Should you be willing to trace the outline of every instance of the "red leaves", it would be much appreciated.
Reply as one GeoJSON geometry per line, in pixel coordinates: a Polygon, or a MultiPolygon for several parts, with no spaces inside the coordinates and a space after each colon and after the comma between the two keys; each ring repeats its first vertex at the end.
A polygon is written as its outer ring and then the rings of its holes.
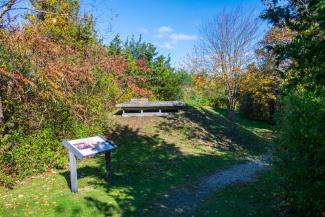
{"type": "MultiPolygon", "coordinates": [[[[14,59],[11,60],[13,67],[6,66],[0,69],[0,75],[5,76],[11,80],[14,87],[10,87],[10,82],[6,84],[8,90],[15,90],[18,98],[25,97],[26,101],[32,101],[35,96],[45,100],[51,100],[54,102],[61,102],[71,107],[76,116],[79,116],[84,107],[83,102],[79,101],[78,93],[82,90],[97,84],[93,71],[96,67],[103,72],[113,74],[115,79],[113,82],[119,87],[122,93],[126,91],[135,95],[148,97],[152,94],[146,87],[146,78],[140,73],[148,70],[147,61],[142,59],[136,61],[136,65],[138,72],[134,72],[134,67],[126,57],[122,56],[108,56],[105,48],[97,44],[90,44],[85,47],[80,48],[71,44],[61,44],[34,31],[25,30],[7,34],[1,31],[1,43],[14,59]],[[34,94],[26,94],[27,92],[34,94]]],[[[114,102],[114,95],[112,99],[114,102]]]]}
{"type": "Polygon", "coordinates": [[[17,93],[24,93],[24,85],[28,85],[33,88],[37,87],[36,86],[33,82],[26,78],[25,76],[18,72],[9,72],[2,68],[0,68],[0,75],[2,75],[10,79],[14,82],[15,86],[15,91],[16,89],[17,93]]]}
{"type": "MultiPolygon", "coordinates": [[[[135,94],[139,96],[143,96],[147,97],[151,95],[151,93],[146,87],[145,89],[146,80],[143,76],[139,76],[131,75],[127,72],[129,71],[128,65],[128,61],[125,57],[121,56],[104,56],[97,61],[100,68],[100,69],[108,73],[112,73],[114,74],[116,78],[115,82],[123,89],[128,88],[132,90],[135,94]]],[[[140,60],[136,62],[136,63],[138,67],[141,67],[140,71],[143,70],[147,70],[147,67],[146,60],[140,60]]]]}
{"type": "Polygon", "coordinates": [[[138,59],[137,61],[136,59],[136,64],[139,70],[139,71],[144,72],[146,72],[148,69],[147,60],[145,59],[138,59]]]}
{"type": "Polygon", "coordinates": [[[100,63],[99,63],[103,70],[107,72],[111,72],[118,76],[119,77],[123,77],[123,76],[127,70],[127,67],[128,69],[127,61],[124,57],[120,56],[110,56],[108,57],[104,57],[100,63]]]}

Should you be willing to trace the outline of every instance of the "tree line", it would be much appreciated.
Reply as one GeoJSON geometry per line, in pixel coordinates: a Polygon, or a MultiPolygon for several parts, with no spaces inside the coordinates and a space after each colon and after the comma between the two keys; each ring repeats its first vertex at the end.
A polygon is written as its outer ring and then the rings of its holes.
{"type": "Polygon", "coordinates": [[[143,42],[141,36],[139,38],[131,37],[123,43],[118,35],[108,44],[103,44],[97,34],[93,17],[89,14],[80,14],[79,10],[80,6],[78,0],[56,0],[50,1],[36,0],[30,1],[30,8],[19,8],[17,1],[2,1],[0,31],[0,107],[0,181],[2,185],[12,186],[14,182],[32,174],[44,171],[50,168],[62,168],[67,159],[60,141],[66,138],[74,138],[102,132],[109,126],[111,113],[116,103],[126,101],[133,97],[147,97],[153,99],[176,99],[180,97],[181,74],[171,66],[169,57],[159,55],[156,47],[149,43],[143,42]],[[9,11],[18,10],[22,13],[15,14],[9,11]]]}
{"type": "Polygon", "coordinates": [[[218,105],[223,104],[227,109],[229,119],[235,120],[234,111],[237,110],[249,118],[266,121],[276,124],[278,138],[272,148],[274,173],[279,185],[277,191],[278,205],[288,211],[290,216],[323,216],[325,211],[324,195],[325,189],[325,95],[325,16],[325,1],[321,0],[284,1],[273,0],[264,0],[265,9],[259,16],[272,25],[263,38],[257,45],[254,58],[250,60],[251,51],[258,25],[249,14],[240,9],[226,10],[202,25],[202,39],[196,47],[192,70],[195,75],[196,88],[200,89],[205,103],[218,105]]]}

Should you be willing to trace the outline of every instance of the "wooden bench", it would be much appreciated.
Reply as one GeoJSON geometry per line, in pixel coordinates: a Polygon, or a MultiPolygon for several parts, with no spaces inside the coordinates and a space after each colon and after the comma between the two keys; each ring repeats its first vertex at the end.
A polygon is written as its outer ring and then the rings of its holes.
{"type": "Polygon", "coordinates": [[[122,103],[121,104],[117,104],[116,107],[122,109],[122,115],[123,117],[136,116],[159,116],[168,115],[172,113],[177,113],[184,107],[184,103],[179,101],[161,101],[151,102],[146,98],[142,98],[140,99],[131,99],[131,101],[122,103]]]}

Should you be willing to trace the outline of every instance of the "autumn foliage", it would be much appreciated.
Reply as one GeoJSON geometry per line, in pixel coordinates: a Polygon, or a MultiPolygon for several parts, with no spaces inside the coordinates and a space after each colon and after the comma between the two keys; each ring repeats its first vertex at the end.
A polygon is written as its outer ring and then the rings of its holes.
{"type": "Polygon", "coordinates": [[[113,40],[110,46],[104,45],[98,41],[94,27],[94,21],[90,15],[79,16],[77,1],[33,1],[33,7],[40,11],[46,11],[50,13],[38,12],[31,12],[26,15],[23,25],[16,22],[11,23],[3,18],[0,33],[0,97],[3,117],[0,128],[0,184],[11,185],[13,181],[34,173],[42,171],[52,167],[62,167],[67,159],[60,141],[65,138],[74,138],[102,132],[109,124],[110,114],[114,109],[116,103],[136,97],[162,98],[167,99],[176,97],[179,83],[174,83],[175,71],[170,65],[168,58],[161,56],[157,57],[156,48],[152,45],[141,41],[129,43],[129,47],[123,46],[121,41],[117,42],[113,40]],[[168,80],[163,88],[157,88],[164,80],[168,80]]]}

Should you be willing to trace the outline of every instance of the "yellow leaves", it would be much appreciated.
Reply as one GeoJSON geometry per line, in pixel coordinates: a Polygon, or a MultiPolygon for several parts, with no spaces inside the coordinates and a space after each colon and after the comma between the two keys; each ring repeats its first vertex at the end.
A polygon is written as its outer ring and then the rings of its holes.
{"type": "Polygon", "coordinates": [[[207,81],[208,78],[206,78],[200,75],[194,75],[194,80],[195,88],[197,91],[201,91],[205,85],[206,85],[207,81]]]}
{"type": "Polygon", "coordinates": [[[37,21],[37,17],[33,15],[29,14],[26,16],[27,20],[28,20],[32,23],[36,23],[37,21]]]}
{"type": "Polygon", "coordinates": [[[240,85],[240,95],[243,95],[242,96],[247,94],[251,95],[254,99],[255,103],[263,105],[267,105],[270,101],[278,99],[277,98],[276,92],[279,86],[279,81],[276,77],[269,73],[259,71],[255,66],[249,68],[248,72],[241,78],[240,85]]]}
{"type": "Polygon", "coordinates": [[[195,89],[197,92],[201,92],[205,90],[206,89],[217,89],[224,86],[224,85],[220,78],[210,76],[200,73],[202,74],[197,74],[193,75],[194,85],[195,89]]]}
{"type": "Polygon", "coordinates": [[[275,100],[277,99],[276,95],[272,94],[270,94],[269,97],[270,99],[275,100]]]}
{"type": "Polygon", "coordinates": [[[55,3],[56,5],[58,1],[56,0],[48,0],[47,4],[52,5],[50,6],[55,6],[55,3]]]}

